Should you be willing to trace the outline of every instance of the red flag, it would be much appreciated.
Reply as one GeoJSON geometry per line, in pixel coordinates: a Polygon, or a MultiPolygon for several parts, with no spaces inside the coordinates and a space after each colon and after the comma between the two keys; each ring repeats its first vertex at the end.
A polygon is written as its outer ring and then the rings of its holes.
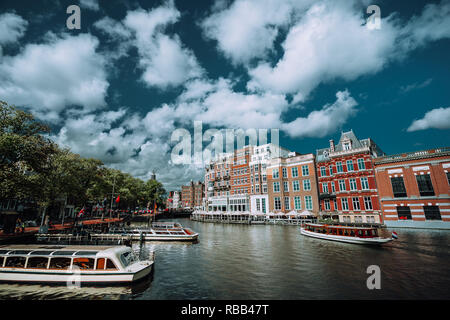
{"type": "Polygon", "coordinates": [[[118,203],[120,200],[120,196],[119,194],[115,202],[118,203]]]}
{"type": "Polygon", "coordinates": [[[82,208],[79,213],[78,216],[79,217],[83,215],[84,213],[84,208],[82,208]]]}

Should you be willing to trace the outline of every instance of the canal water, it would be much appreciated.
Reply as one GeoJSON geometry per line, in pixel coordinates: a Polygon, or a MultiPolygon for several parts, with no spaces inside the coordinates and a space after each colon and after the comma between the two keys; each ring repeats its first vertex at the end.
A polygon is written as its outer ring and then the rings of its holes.
{"type": "Polygon", "coordinates": [[[396,229],[399,239],[380,247],[373,247],[333,242],[305,237],[300,234],[299,227],[272,225],[238,225],[195,222],[188,219],[176,219],[183,225],[200,233],[198,243],[147,243],[133,246],[144,256],[151,250],[155,251],[156,259],[152,276],[147,280],[131,287],[74,288],[34,285],[0,285],[0,299],[128,299],[135,300],[158,299],[356,299],[450,299],[450,231],[396,229]],[[367,284],[367,268],[372,265],[380,266],[381,274],[381,289],[368,290],[367,284]]]}

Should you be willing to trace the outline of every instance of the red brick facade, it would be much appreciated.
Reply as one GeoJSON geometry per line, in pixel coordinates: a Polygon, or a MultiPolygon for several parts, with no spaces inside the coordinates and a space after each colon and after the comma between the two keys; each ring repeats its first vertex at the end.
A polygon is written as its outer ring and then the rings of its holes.
{"type": "Polygon", "coordinates": [[[433,225],[433,227],[450,227],[450,217],[450,148],[443,148],[378,158],[374,161],[376,177],[384,221],[387,226],[426,227],[433,225]]]}
{"type": "Polygon", "coordinates": [[[373,163],[373,158],[383,154],[371,139],[358,140],[351,130],[350,132],[342,133],[339,144],[335,146],[333,140],[330,141],[330,148],[318,150],[316,166],[318,182],[321,216],[338,218],[340,222],[357,223],[381,223],[382,221],[374,170],[373,163]]]}

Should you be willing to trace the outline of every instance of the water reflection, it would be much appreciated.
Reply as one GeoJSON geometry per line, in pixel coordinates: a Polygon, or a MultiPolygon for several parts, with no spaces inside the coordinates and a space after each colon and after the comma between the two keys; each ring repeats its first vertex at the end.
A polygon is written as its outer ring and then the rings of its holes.
{"type": "Polygon", "coordinates": [[[302,236],[296,226],[259,225],[255,226],[195,222],[187,219],[178,219],[181,223],[199,233],[199,243],[152,242],[132,246],[144,259],[154,250],[156,258],[152,275],[148,280],[126,288],[81,288],[79,292],[63,288],[58,289],[41,286],[16,286],[5,285],[0,288],[0,298],[17,299],[31,298],[36,299],[253,299],[449,299],[450,278],[448,268],[450,261],[450,231],[390,229],[385,232],[396,231],[400,238],[381,247],[374,247],[326,241],[302,236]],[[378,265],[381,270],[381,290],[369,290],[366,285],[367,269],[371,265],[378,265]]]}

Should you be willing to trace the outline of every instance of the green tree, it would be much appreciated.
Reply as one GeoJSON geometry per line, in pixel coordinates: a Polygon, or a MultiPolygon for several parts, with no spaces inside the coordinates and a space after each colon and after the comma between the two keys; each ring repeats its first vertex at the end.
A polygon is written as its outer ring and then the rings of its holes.
{"type": "Polygon", "coordinates": [[[21,199],[39,195],[40,187],[35,176],[45,170],[44,165],[50,156],[54,154],[58,149],[57,145],[41,134],[50,132],[49,127],[37,121],[31,114],[9,105],[6,102],[0,101],[0,186],[0,198],[10,198],[21,199]]]}

